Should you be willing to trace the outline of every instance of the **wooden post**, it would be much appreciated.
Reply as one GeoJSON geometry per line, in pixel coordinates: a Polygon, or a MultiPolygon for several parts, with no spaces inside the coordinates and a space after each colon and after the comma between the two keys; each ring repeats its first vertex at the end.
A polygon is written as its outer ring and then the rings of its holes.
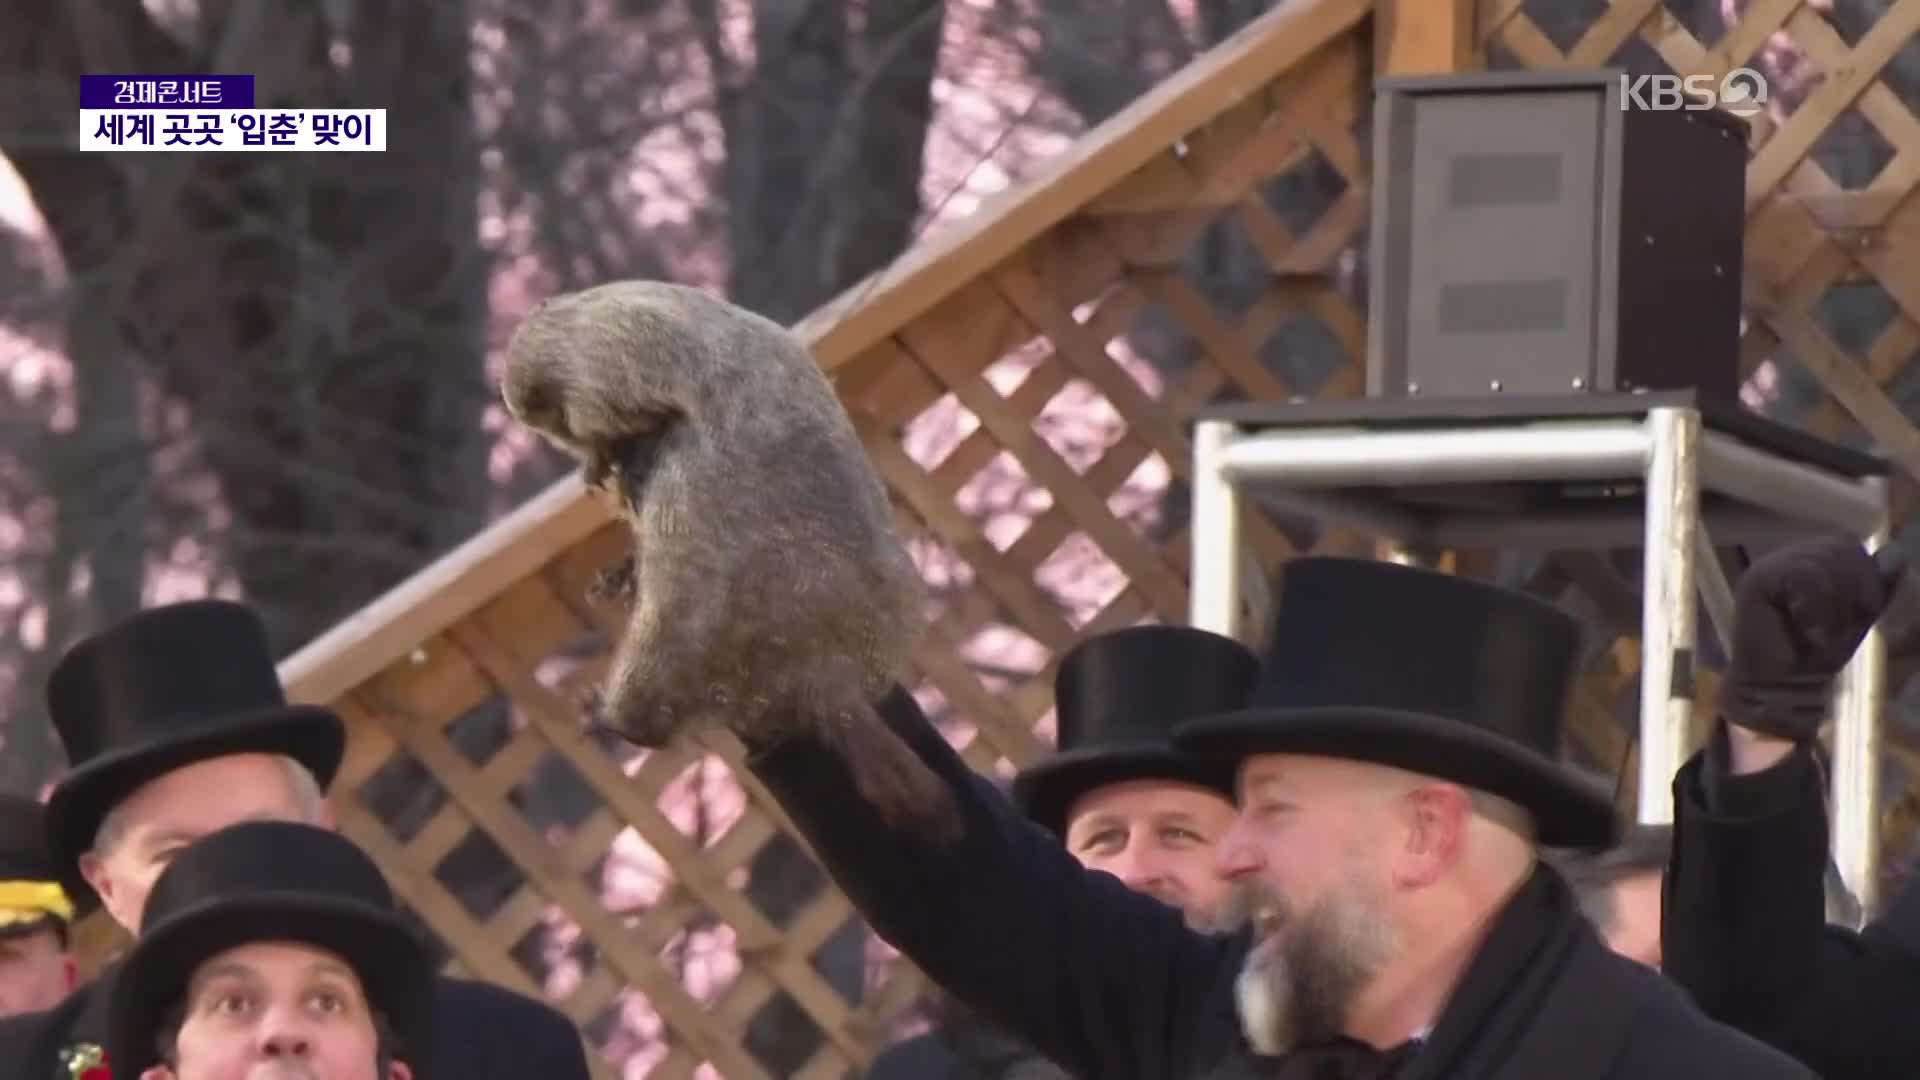
{"type": "Polygon", "coordinates": [[[1374,20],[1375,75],[1439,74],[1472,70],[1484,67],[1484,53],[1477,33],[1476,0],[1376,0],[1374,20]]]}

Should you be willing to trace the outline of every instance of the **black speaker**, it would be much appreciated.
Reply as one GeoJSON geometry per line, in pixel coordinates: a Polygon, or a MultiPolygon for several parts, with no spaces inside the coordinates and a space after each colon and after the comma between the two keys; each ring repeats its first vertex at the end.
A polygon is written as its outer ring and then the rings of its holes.
{"type": "Polygon", "coordinates": [[[1738,400],[1746,144],[1745,123],[1717,108],[1642,109],[1626,94],[1621,71],[1499,72],[1384,78],[1375,82],[1368,383],[1370,396],[1548,395],[1690,389],[1711,400],[1738,400]]]}

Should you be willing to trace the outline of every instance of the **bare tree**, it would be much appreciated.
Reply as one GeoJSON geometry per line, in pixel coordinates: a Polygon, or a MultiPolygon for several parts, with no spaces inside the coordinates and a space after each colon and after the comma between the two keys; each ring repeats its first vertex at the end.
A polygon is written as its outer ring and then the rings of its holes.
{"type": "Polygon", "coordinates": [[[922,157],[932,110],[932,82],[945,12],[943,0],[873,0],[858,6],[834,0],[765,0],[754,7],[751,62],[735,58],[716,0],[690,0],[717,88],[717,107],[726,146],[723,189],[728,207],[731,298],[782,321],[791,321],[904,250],[921,210],[922,157]]]}
{"type": "Polygon", "coordinates": [[[0,148],[25,180],[59,247],[69,275],[67,333],[79,422],[48,449],[48,489],[59,493],[63,561],[86,568],[91,603],[78,622],[125,613],[139,604],[147,557],[192,540],[210,551],[269,620],[277,649],[289,651],[472,531],[481,520],[484,276],[475,223],[476,157],[469,112],[468,21],[464,3],[200,4],[197,18],[164,26],[135,3],[89,7],[50,0],[0,0],[0,20],[13,29],[0,46],[0,69],[27,74],[35,90],[0,104],[0,148]],[[386,154],[78,154],[71,145],[72,94],[82,71],[251,71],[262,106],[387,108],[391,128],[386,154]],[[213,501],[178,480],[202,469],[218,485],[213,501]],[[148,471],[171,468],[167,483],[148,471]]]}

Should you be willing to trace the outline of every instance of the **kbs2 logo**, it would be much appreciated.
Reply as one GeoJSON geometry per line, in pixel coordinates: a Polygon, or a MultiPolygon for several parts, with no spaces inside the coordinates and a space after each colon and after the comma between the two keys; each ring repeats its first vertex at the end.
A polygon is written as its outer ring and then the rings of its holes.
{"type": "Polygon", "coordinates": [[[1769,97],[1768,87],[1760,73],[1750,68],[1736,68],[1717,78],[1710,75],[1621,75],[1621,108],[1665,111],[1680,110],[1705,110],[1717,107],[1737,117],[1750,117],[1764,109],[1769,97]]]}

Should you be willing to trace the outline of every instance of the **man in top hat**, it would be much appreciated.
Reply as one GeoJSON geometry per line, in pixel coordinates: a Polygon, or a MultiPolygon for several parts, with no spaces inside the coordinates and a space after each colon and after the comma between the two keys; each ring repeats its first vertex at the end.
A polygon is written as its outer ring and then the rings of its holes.
{"type": "Polygon", "coordinates": [[[77,906],[58,880],[59,875],[46,850],[42,807],[37,801],[17,795],[0,794],[0,1017],[51,1009],[67,996],[76,985],[77,967],[70,950],[70,928],[77,906]]]}
{"type": "Polygon", "coordinates": [[[147,1080],[230,1080],[267,1075],[295,1080],[411,1080],[431,1039],[433,973],[427,948],[403,920],[379,868],[349,841],[327,830],[290,822],[245,822],[210,834],[185,847],[155,881],[145,913],[143,935],[127,958],[113,988],[103,1064],[116,1075],[147,1080]]]}
{"type": "Polygon", "coordinates": [[[1906,553],[1895,546],[1874,557],[1850,537],[1799,542],[1756,561],[1737,582],[1732,652],[1719,697],[1719,717],[1705,747],[1679,769],[1674,781],[1675,845],[1666,898],[1665,970],[1711,1014],[1792,1054],[1829,1080],[1906,1080],[1920,1069],[1920,883],[1907,882],[1862,931],[1827,923],[1824,883],[1829,844],[1826,792],[1818,746],[1834,680],[1891,601],[1905,572],[1906,553]]]}
{"type": "MultiPolygon", "coordinates": [[[[1233,819],[1233,770],[1212,759],[1193,759],[1172,747],[1174,726],[1192,717],[1243,707],[1259,674],[1259,658],[1234,639],[1188,627],[1143,625],[1093,635],[1064,654],[1055,673],[1056,750],[1018,772],[1012,786],[1013,800],[1028,819],[1050,832],[1085,867],[1113,875],[1125,885],[1180,910],[1191,925],[1212,926],[1228,916],[1229,882],[1219,874],[1214,849],[1233,819]]],[[[869,1069],[867,1080],[936,1080],[967,1077],[1036,1080],[1065,1077],[1059,1068],[955,1001],[938,1001],[936,1028],[887,1049],[869,1069]]]]}
{"type": "MultiPolygon", "coordinates": [[[[144,610],[69,649],[49,677],[50,717],[72,766],[51,791],[46,806],[48,847],[74,889],[92,887],[111,916],[137,937],[143,929],[147,902],[155,880],[181,850],[208,833],[248,820],[276,820],[333,828],[324,794],[344,754],[345,726],[330,709],[287,703],[259,616],[240,604],[209,599],[144,610]]],[[[525,1080],[530,1077],[584,1080],[588,1075],[582,1043],[573,1026],[550,1006],[489,984],[441,977],[433,984],[434,1033],[426,1080],[525,1080]]],[[[0,1077],[34,1079],[57,1075],[58,1062],[102,1044],[108,1003],[119,972],[111,967],[52,1011],[0,1021],[0,1077]]]]}
{"type": "Polygon", "coordinates": [[[945,848],[912,831],[891,828],[856,793],[843,759],[821,740],[800,735],[753,749],[752,766],[871,925],[949,992],[1016,1033],[1074,1074],[1110,1080],[1182,1080],[1210,1076],[1392,1077],[1396,1080],[1659,1080],[1721,1075],[1766,1080],[1812,1076],[1789,1058],[1703,1016],[1674,985],[1602,945],[1559,877],[1537,861],[1537,845],[1604,847],[1616,837],[1616,817],[1605,793],[1558,762],[1564,702],[1576,670],[1579,633],[1570,617],[1524,593],[1387,563],[1309,557],[1288,563],[1263,678],[1250,709],[1189,722],[1175,736],[1180,749],[1237,763],[1239,814],[1220,846],[1221,866],[1247,889],[1254,923],[1236,934],[1200,934],[1164,905],[1082,867],[968,770],[902,692],[881,703],[891,723],[952,786],[965,820],[965,838],[945,848]]]}
{"type": "Polygon", "coordinates": [[[1111,873],[1125,884],[1182,911],[1191,923],[1210,927],[1223,917],[1231,888],[1218,871],[1213,849],[1235,817],[1233,768],[1213,759],[1193,757],[1173,748],[1172,730],[1187,719],[1242,707],[1259,677],[1259,657],[1235,640],[1189,627],[1148,625],[1127,628],[1092,637],[1062,656],[1055,679],[1057,750],[1020,771],[1013,780],[1013,801],[1026,817],[1058,837],[1083,866],[1111,873]]]}

